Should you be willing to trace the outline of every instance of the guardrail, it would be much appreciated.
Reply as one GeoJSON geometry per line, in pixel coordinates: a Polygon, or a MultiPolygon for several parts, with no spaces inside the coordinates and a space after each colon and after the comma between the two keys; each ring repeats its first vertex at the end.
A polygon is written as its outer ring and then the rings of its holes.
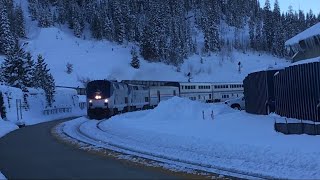
{"type": "Polygon", "coordinates": [[[43,114],[46,115],[56,114],[63,113],[67,113],[72,112],[72,108],[70,107],[67,107],[63,108],[59,108],[47,109],[43,110],[43,114]]]}

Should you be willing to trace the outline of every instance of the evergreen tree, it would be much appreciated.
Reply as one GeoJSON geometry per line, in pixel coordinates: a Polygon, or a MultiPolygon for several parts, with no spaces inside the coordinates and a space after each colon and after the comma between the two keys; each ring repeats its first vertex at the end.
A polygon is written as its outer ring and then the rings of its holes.
{"type": "Polygon", "coordinates": [[[33,21],[38,19],[38,10],[39,12],[38,8],[39,8],[38,0],[28,0],[28,9],[31,19],[32,21],[33,19],[33,21]]]}
{"type": "Polygon", "coordinates": [[[11,52],[14,48],[16,40],[12,34],[13,34],[10,29],[10,24],[6,7],[2,4],[0,4],[0,51],[5,54],[7,55],[11,53],[11,52]]]}
{"type": "Polygon", "coordinates": [[[113,2],[113,7],[112,5],[113,11],[113,22],[115,30],[114,31],[115,35],[114,40],[120,44],[122,44],[125,38],[125,26],[123,16],[121,9],[121,6],[119,1],[115,0],[113,2]]]}
{"type": "Polygon", "coordinates": [[[16,36],[22,38],[26,37],[25,28],[25,23],[24,18],[23,11],[21,7],[22,6],[17,6],[15,10],[15,16],[14,27],[16,36]]]}
{"type": "Polygon", "coordinates": [[[49,27],[53,25],[53,16],[50,7],[50,5],[48,0],[41,0],[39,4],[38,11],[38,17],[37,15],[38,21],[38,26],[41,27],[49,27]]]}
{"type": "Polygon", "coordinates": [[[44,90],[46,95],[47,104],[51,107],[51,106],[54,101],[55,86],[55,82],[53,77],[49,71],[51,70],[47,68],[47,64],[43,61],[45,60],[39,53],[35,67],[33,80],[35,89],[36,88],[40,88],[44,90]]]}
{"type": "Polygon", "coordinates": [[[22,89],[25,87],[25,81],[26,77],[25,68],[25,59],[24,59],[26,56],[24,50],[17,45],[19,44],[16,44],[12,52],[6,56],[5,60],[1,66],[2,73],[1,75],[3,79],[3,80],[7,85],[15,87],[22,89]]]}
{"type": "Polygon", "coordinates": [[[35,65],[34,61],[30,52],[27,52],[26,55],[26,62],[25,66],[24,70],[25,68],[26,77],[24,81],[25,82],[25,86],[30,87],[34,87],[34,84],[33,79],[35,75],[34,73],[35,69],[35,65]]]}
{"type": "Polygon", "coordinates": [[[284,51],[285,35],[283,31],[284,31],[282,22],[281,21],[280,7],[279,6],[278,0],[276,0],[274,6],[274,12],[273,10],[274,16],[273,14],[275,27],[274,30],[274,38],[272,49],[273,54],[278,55],[276,56],[283,57],[284,55],[284,51]]]}
{"type": "Polygon", "coordinates": [[[266,51],[271,51],[273,42],[273,38],[274,34],[273,29],[273,16],[270,5],[270,1],[268,0],[266,0],[264,8],[264,13],[263,30],[263,34],[264,42],[265,46],[264,47],[266,51]]]}
{"type": "Polygon", "coordinates": [[[24,50],[18,46],[18,43],[16,43],[15,47],[11,53],[5,58],[5,60],[1,66],[2,73],[1,75],[3,80],[7,85],[21,89],[24,95],[23,96],[23,101],[25,109],[27,110],[29,109],[29,105],[27,100],[28,94],[27,84],[30,83],[30,77],[28,77],[28,68],[26,58],[26,54],[24,50]]]}
{"type": "Polygon", "coordinates": [[[131,51],[132,59],[130,64],[133,68],[138,69],[139,69],[140,66],[140,62],[138,58],[137,52],[135,48],[134,47],[131,51]]]}
{"type": "Polygon", "coordinates": [[[0,110],[1,118],[4,119],[6,118],[6,110],[3,97],[3,94],[0,90],[0,110]]]}

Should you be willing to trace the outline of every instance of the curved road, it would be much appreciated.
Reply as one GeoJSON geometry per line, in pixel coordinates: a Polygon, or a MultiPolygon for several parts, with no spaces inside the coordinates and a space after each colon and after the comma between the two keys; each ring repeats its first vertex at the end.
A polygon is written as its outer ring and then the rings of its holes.
{"type": "Polygon", "coordinates": [[[69,119],[64,119],[66,120],[53,121],[23,128],[12,132],[1,138],[0,139],[0,171],[9,179],[77,179],[81,178],[86,179],[113,179],[117,178],[126,179],[130,178],[139,179],[177,179],[179,178],[172,175],[159,172],[154,169],[132,166],[111,158],[106,158],[86,152],[58,142],[51,134],[51,128],[60,123],[69,119]]]}

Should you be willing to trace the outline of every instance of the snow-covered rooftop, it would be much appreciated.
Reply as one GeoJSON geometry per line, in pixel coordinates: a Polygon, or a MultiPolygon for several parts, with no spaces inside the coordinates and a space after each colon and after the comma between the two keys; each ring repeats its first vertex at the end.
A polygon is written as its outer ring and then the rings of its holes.
{"type": "Polygon", "coordinates": [[[295,63],[292,63],[290,66],[298,65],[303,64],[311,63],[316,62],[320,62],[320,57],[316,57],[316,58],[307,59],[305,60],[299,61],[295,63]]]}
{"type": "Polygon", "coordinates": [[[285,44],[286,46],[295,44],[299,42],[301,40],[303,40],[311,37],[316,35],[320,35],[320,22],[316,24],[302,32],[295,36],[285,42],[285,44]]]}

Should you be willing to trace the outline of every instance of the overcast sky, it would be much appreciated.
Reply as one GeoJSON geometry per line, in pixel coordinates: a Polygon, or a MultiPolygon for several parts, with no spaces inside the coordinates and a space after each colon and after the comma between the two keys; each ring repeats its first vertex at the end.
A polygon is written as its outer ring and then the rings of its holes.
{"type": "MultiPolygon", "coordinates": [[[[315,14],[318,14],[320,11],[320,0],[278,0],[280,7],[280,8],[282,12],[286,12],[287,11],[289,6],[292,5],[294,11],[295,9],[296,11],[300,9],[304,11],[304,12],[308,12],[311,8],[315,14]]],[[[262,7],[264,6],[266,0],[259,0],[262,7]]],[[[271,6],[272,10],[275,0],[270,0],[271,6]]]]}

